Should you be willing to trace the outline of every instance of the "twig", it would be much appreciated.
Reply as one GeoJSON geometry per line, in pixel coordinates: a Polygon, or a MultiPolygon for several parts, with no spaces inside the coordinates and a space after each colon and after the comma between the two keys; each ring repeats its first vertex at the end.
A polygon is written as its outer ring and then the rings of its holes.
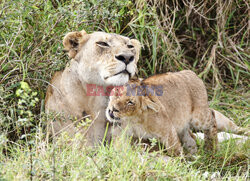
{"type": "Polygon", "coordinates": [[[29,144],[30,158],[30,181],[34,180],[33,179],[33,175],[32,170],[33,172],[33,164],[32,151],[31,144],[29,144]]]}
{"type": "MultiPolygon", "coordinates": [[[[86,115],[88,116],[85,116],[81,118],[76,121],[75,121],[71,124],[68,125],[58,132],[55,134],[53,131],[53,140],[54,142],[54,137],[60,133],[68,127],[75,124],[75,123],[80,121],[81,120],[90,116],[91,115],[86,115]]],[[[93,157],[89,156],[88,156],[93,162],[95,166],[96,166],[100,173],[103,178],[104,176],[104,174],[103,176],[102,171],[101,169],[96,162],[93,157]]],[[[94,119],[91,124],[88,128],[82,135],[84,137],[86,135],[89,130],[93,125],[95,121],[98,117],[99,115],[99,111],[97,115],[94,119]]],[[[85,144],[83,144],[84,149],[87,150],[88,150],[85,144]]],[[[71,146],[73,143],[74,142],[70,143],[70,144],[68,148],[71,148],[71,146]]],[[[76,133],[80,131],[82,129],[79,129],[76,133]]],[[[89,155],[88,153],[87,155],[89,155]]],[[[54,143],[53,144],[54,146],[54,143]]]]}
{"type": "Polygon", "coordinates": [[[209,58],[208,62],[204,70],[205,71],[203,71],[198,75],[201,77],[204,75],[206,75],[210,69],[211,65],[212,67],[213,61],[214,59],[215,61],[215,56],[216,52],[215,54],[217,47],[217,43],[214,45],[213,46],[211,52],[211,54],[209,58]]]}
{"type": "Polygon", "coordinates": [[[42,79],[30,78],[26,78],[32,80],[41,81],[46,83],[52,87],[56,89],[55,90],[61,95],[59,96],[62,96],[62,92],[55,86],[49,82],[42,79]]]}
{"type": "MultiPolygon", "coordinates": [[[[96,166],[100,173],[103,179],[104,177],[103,173],[102,175],[102,170],[101,169],[96,162],[92,156],[89,156],[89,159],[90,157],[93,162],[95,166],[96,166]]],[[[89,130],[91,126],[92,126],[94,122],[97,118],[99,114],[99,111],[96,117],[88,128],[83,134],[83,136],[85,136],[89,130]]],[[[87,148],[85,144],[83,144],[83,146],[85,149],[86,151],[87,149],[87,148]]]]}
{"type": "Polygon", "coordinates": [[[52,143],[53,143],[52,157],[53,171],[53,181],[57,180],[55,178],[56,171],[55,162],[55,145],[54,136],[53,139],[52,143]]]}
{"type": "Polygon", "coordinates": [[[19,69],[17,68],[15,68],[10,71],[1,79],[0,84],[4,81],[7,76],[8,78],[8,74],[9,75],[13,72],[19,69]]]}
{"type": "MultiPolygon", "coordinates": [[[[82,117],[75,121],[63,128],[59,131],[53,135],[54,137],[58,135],[71,126],[74,125],[83,119],[90,117],[90,115],[88,115],[83,117],[82,117]]],[[[92,125],[92,124],[91,123],[91,125],[92,125]]]]}
{"type": "Polygon", "coordinates": [[[11,51],[17,38],[20,34],[22,25],[22,22],[15,37],[10,47],[9,46],[9,50],[5,59],[3,60],[1,60],[0,64],[0,68],[3,64],[7,59],[8,58],[11,51]]]}

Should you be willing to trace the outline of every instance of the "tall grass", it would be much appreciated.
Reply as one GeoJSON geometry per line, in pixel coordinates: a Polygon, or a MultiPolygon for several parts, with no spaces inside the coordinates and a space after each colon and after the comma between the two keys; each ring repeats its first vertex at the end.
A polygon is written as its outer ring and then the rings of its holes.
{"type": "Polygon", "coordinates": [[[99,170],[89,156],[92,152],[82,152],[73,148],[66,148],[55,145],[46,137],[46,122],[51,119],[43,114],[45,93],[48,82],[55,71],[62,70],[65,66],[69,59],[63,51],[62,38],[67,32],[85,29],[89,33],[96,31],[102,31],[120,34],[138,39],[143,46],[138,66],[140,77],[147,77],[153,74],[186,69],[192,69],[204,80],[207,86],[212,107],[221,111],[233,119],[241,126],[249,125],[249,45],[249,3],[244,0],[237,1],[225,0],[208,1],[202,0],[197,1],[177,0],[172,1],[164,0],[135,0],[131,1],[113,0],[92,0],[88,1],[80,0],[49,0],[45,1],[39,0],[1,0],[0,5],[0,126],[1,172],[0,176],[8,180],[18,179],[25,180],[29,178],[44,179],[75,179],[80,178],[91,179],[112,179],[126,178],[142,180],[148,177],[157,178],[198,179],[205,179],[204,173],[208,171],[210,175],[219,170],[220,176],[240,178],[244,180],[248,176],[249,152],[247,143],[234,149],[237,145],[231,141],[224,143],[219,153],[211,157],[200,150],[199,157],[191,162],[186,162],[176,159],[166,163],[159,160],[163,154],[159,153],[160,157],[141,149],[130,146],[126,149],[115,151],[113,147],[101,147],[94,151],[97,164],[103,171],[99,170]],[[52,162],[53,158],[56,162],[52,162]]]}

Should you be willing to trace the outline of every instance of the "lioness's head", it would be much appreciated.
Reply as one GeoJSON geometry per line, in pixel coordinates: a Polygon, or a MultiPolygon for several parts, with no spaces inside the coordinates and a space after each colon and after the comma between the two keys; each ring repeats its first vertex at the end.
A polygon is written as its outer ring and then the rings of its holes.
{"type": "Polygon", "coordinates": [[[96,32],[88,34],[83,30],[79,32],[71,32],[67,34],[64,38],[63,43],[65,49],[68,53],[69,57],[74,59],[77,64],[76,68],[78,73],[81,80],[87,83],[93,84],[104,85],[123,85],[128,82],[128,80],[136,74],[137,68],[137,62],[139,58],[140,44],[138,40],[128,38],[120,35],[101,32],[96,32]]]}
{"type": "MultiPolygon", "coordinates": [[[[148,95],[138,96],[136,87],[133,88],[133,90],[129,90],[127,85],[129,85],[130,84],[126,84],[123,88],[123,89],[116,90],[116,88],[115,87],[112,91],[112,96],[110,96],[110,100],[108,106],[106,110],[106,115],[107,119],[111,122],[116,122],[120,123],[125,120],[136,120],[141,117],[142,113],[157,112],[162,108],[163,108],[161,103],[160,102],[157,97],[150,95],[148,95]]],[[[136,85],[140,86],[139,84],[136,85]]]]}

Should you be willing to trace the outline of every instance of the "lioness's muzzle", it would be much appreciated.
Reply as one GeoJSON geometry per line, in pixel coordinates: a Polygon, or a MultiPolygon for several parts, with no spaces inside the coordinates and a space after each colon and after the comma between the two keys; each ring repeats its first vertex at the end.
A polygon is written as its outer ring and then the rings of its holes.
{"type": "Polygon", "coordinates": [[[125,69],[113,75],[109,76],[108,76],[104,78],[105,80],[111,77],[124,73],[129,75],[129,80],[131,77],[131,73],[126,70],[128,69],[125,69]]]}

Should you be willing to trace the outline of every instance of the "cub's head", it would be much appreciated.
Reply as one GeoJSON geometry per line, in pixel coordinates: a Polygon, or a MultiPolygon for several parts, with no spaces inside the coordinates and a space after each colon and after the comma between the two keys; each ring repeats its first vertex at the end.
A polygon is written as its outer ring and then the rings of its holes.
{"type": "Polygon", "coordinates": [[[96,32],[88,34],[83,30],[79,32],[71,32],[67,34],[64,38],[63,42],[64,48],[68,53],[69,57],[74,59],[76,64],[75,68],[80,79],[85,82],[90,84],[107,85],[123,85],[128,82],[128,80],[136,74],[137,68],[137,64],[141,47],[139,41],[134,39],[130,39],[126,37],[120,35],[101,32],[96,32]]]}
{"type": "MultiPolygon", "coordinates": [[[[149,95],[138,96],[137,93],[137,87],[133,87],[132,90],[129,83],[117,90],[116,88],[113,89],[110,98],[107,109],[106,110],[106,115],[107,119],[111,122],[116,122],[120,123],[123,121],[127,120],[136,121],[141,118],[142,120],[142,114],[155,112],[159,112],[161,108],[163,108],[161,103],[160,102],[157,97],[149,95]]],[[[137,84],[135,85],[139,86],[141,85],[137,84]]]]}

